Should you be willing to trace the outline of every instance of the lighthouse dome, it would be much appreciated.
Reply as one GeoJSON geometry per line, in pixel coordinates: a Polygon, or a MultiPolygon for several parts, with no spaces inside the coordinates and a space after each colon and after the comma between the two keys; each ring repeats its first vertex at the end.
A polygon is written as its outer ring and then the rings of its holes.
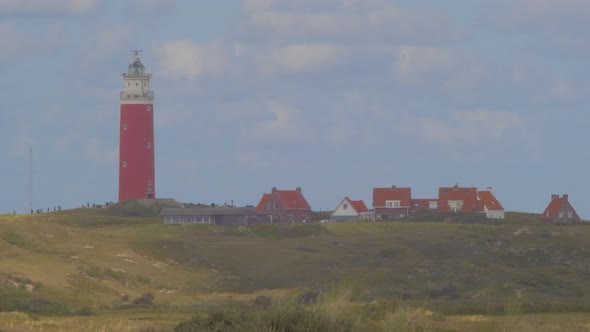
{"type": "Polygon", "coordinates": [[[139,51],[135,51],[132,61],[129,65],[128,68],[128,76],[131,77],[141,77],[145,76],[145,68],[140,59],[139,55],[139,51]]]}

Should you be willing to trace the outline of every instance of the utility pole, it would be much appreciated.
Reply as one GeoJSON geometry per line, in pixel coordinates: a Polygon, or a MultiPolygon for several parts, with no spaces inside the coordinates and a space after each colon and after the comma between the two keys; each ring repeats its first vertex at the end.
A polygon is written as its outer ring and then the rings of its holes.
{"type": "Polygon", "coordinates": [[[33,209],[33,149],[31,144],[29,152],[29,176],[28,205],[28,212],[26,213],[32,213],[33,209]]]}

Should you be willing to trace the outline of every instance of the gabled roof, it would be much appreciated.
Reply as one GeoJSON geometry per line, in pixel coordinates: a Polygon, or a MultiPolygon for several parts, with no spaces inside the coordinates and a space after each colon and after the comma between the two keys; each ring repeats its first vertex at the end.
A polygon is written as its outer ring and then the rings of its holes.
{"type": "Polygon", "coordinates": [[[561,211],[573,211],[573,218],[568,217],[563,219],[579,219],[579,216],[569,201],[568,195],[563,195],[563,197],[559,197],[559,195],[552,195],[552,199],[545,210],[541,216],[541,219],[554,219],[558,218],[558,213],[561,211]]]}
{"type": "Polygon", "coordinates": [[[478,194],[479,199],[481,200],[483,204],[488,210],[497,211],[503,211],[504,209],[502,205],[500,203],[492,193],[491,191],[487,190],[485,191],[479,191],[478,194]]]}
{"type": "Polygon", "coordinates": [[[400,201],[400,207],[409,207],[411,202],[411,188],[400,188],[394,186],[386,188],[373,188],[373,207],[384,207],[386,206],[385,202],[389,200],[396,200],[400,201]]]}
{"type": "Polygon", "coordinates": [[[297,190],[277,190],[275,193],[285,209],[310,209],[310,206],[301,192],[297,190]]]}
{"type": "Polygon", "coordinates": [[[345,198],[351,205],[355,210],[358,213],[369,211],[365,204],[363,200],[358,200],[354,201],[349,198],[350,197],[345,197],[345,198]]]}
{"type": "Polygon", "coordinates": [[[266,210],[266,207],[267,203],[270,199],[270,194],[263,194],[263,195],[259,203],[256,208],[257,211],[261,211],[266,210]]]}
{"type": "Polygon", "coordinates": [[[456,185],[452,187],[439,187],[439,209],[443,211],[449,211],[450,209],[448,201],[463,201],[462,212],[472,212],[476,211],[477,207],[477,188],[473,187],[460,187],[456,185]]]}
{"type": "Polygon", "coordinates": [[[272,201],[279,202],[283,210],[308,210],[312,208],[310,206],[303,195],[300,190],[277,190],[273,188],[273,191],[269,194],[263,194],[262,198],[256,208],[257,211],[263,211],[267,210],[267,203],[272,200],[272,201]]]}

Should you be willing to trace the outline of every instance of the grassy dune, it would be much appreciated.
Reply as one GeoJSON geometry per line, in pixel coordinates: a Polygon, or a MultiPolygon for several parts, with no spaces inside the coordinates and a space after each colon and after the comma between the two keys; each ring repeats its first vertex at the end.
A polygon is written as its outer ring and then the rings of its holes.
{"type": "Polygon", "coordinates": [[[448,216],[422,216],[409,222],[341,223],[298,225],[262,225],[227,227],[203,225],[163,225],[150,209],[117,207],[113,209],[83,209],[25,216],[0,216],[0,330],[14,331],[41,330],[76,330],[77,325],[98,331],[138,331],[152,327],[159,330],[169,330],[181,321],[189,321],[195,313],[219,307],[249,306],[259,296],[268,297],[274,303],[291,303],[300,293],[345,287],[346,306],[361,316],[351,325],[356,328],[376,324],[375,330],[389,330],[402,319],[408,320],[407,328],[461,330],[504,328],[509,316],[523,328],[551,330],[552,326],[568,326],[573,330],[590,329],[590,320],[573,312],[590,312],[590,227],[544,225],[528,214],[509,213],[506,224],[452,223],[448,216]],[[154,305],[134,305],[133,300],[146,293],[155,295],[154,305]],[[376,321],[365,317],[365,310],[383,312],[376,321]]]}

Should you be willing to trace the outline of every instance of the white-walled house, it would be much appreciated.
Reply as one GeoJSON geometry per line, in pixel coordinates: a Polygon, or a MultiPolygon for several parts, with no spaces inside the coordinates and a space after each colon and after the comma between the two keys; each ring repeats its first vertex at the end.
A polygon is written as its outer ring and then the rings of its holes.
{"type": "Polygon", "coordinates": [[[357,220],[362,219],[362,215],[369,211],[365,204],[362,200],[353,201],[349,197],[345,197],[338,205],[334,211],[331,215],[331,220],[338,221],[344,221],[357,220]]]}
{"type": "Polygon", "coordinates": [[[505,212],[503,207],[500,203],[492,193],[491,190],[486,190],[484,191],[478,191],[478,200],[482,203],[483,207],[483,211],[488,219],[505,219],[505,212]]]}

